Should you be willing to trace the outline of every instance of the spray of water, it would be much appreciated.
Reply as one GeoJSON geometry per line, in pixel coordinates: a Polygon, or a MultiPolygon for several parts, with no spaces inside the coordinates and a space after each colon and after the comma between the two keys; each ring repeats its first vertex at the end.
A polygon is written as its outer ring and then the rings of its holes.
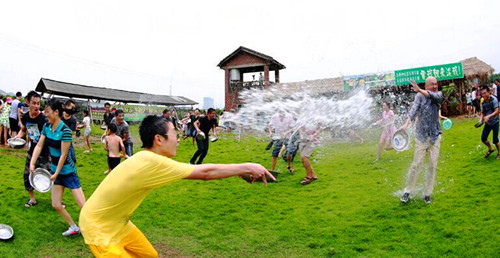
{"type": "Polygon", "coordinates": [[[371,109],[374,103],[373,99],[369,95],[366,91],[361,90],[351,93],[348,97],[340,94],[331,97],[319,96],[307,91],[303,91],[290,94],[290,90],[286,85],[282,88],[277,89],[275,88],[266,90],[254,89],[248,90],[241,92],[240,97],[244,104],[242,108],[235,114],[228,114],[226,118],[240,125],[244,128],[253,129],[262,132],[266,129],[270,118],[275,114],[279,113],[291,115],[296,122],[292,131],[296,131],[301,128],[308,129],[321,128],[325,130],[339,130],[343,131],[364,129],[373,121],[371,113],[371,109]]]}

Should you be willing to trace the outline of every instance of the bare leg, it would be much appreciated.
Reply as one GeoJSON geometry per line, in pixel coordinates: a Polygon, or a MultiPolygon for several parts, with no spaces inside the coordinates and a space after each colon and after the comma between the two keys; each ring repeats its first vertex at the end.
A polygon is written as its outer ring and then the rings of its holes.
{"type": "Polygon", "coordinates": [[[277,158],[276,157],[272,157],[271,170],[272,171],[274,171],[276,166],[277,158]]]}
{"type": "Polygon", "coordinates": [[[32,190],[30,191],[28,191],[28,192],[30,199],[30,200],[32,203],[36,203],[36,199],[34,193],[34,191],[32,190]]]}
{"type": "Polygon", "coordinates": [[[393,148],[391,144],[391,141],[388,139],[386,139],[385,144],[385,150],[392,150],[393,148]]]}
{"type": "Polygon", "coordinates": [[[292,156],[291,154],[287,154],[287,167],[291,173],[295,173],[293,172],[295,171],[291,164],[292,156]]]}
{"type": "Polygon", "coordinates": [[[91,151],[92,151],[92,149],[90,143],[90,136],[86,136],[88,137],[85,137],[85,142],[88,150],[91,151]]]}
{"type": "Polygon", "coordinates": [[[7,140],[8,132],[9,128],[5,127],[4,128],[4,145],[7,146],[8,146],[7,140]]]}
{"type": "Polygon", "coordinates": [[[85,196],[81,187],[76,189],[71,189],[71,191],[73,195],[76,202],[80,209],[82,208],[86,201],[85,196]]]}
{"type": "Polygon", "coordinates": [[[381,156],[381,152],[384,146],[384,141],[382,138],[379,142],[378,148],[377,151],[377,156],[375,162],[378,162],[381,156]]]}
{"type": "Polygon", "coordinates": [[[489,151],[492,151],[493,149],[493,147],[489,141],[490,140],[487,140],[482,142],[487,146],[489,151]]]}
{"type": "Polygon", "coordinates": [[[62,203],[62,199],[64,191],[64,187],[60,185],[54,185],[52,189],[52,206],[63,218],[70,226],[75,225],[75,224],[69,213],[63,208],[62,203]]]}
{"type": "Polygon", "coordinates": [[[310,178],[315,178],[316,176],[314,172],[311,164],[309,158],[305,157],[301,157],[301,160],[303,164],[306,171],[306,176],[310,178]]]}

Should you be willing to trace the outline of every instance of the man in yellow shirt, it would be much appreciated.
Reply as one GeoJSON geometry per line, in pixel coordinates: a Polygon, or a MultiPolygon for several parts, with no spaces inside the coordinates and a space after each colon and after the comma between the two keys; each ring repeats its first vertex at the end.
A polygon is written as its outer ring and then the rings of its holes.
{"type": "Polygon", "coordinates": [[[188,179],[209,180],[249,174],[254,179],[262,178],[265,183],[266,175],[273,179],[275,178],[261,165],[252,163],[240,164],[229,164],[225,165],[217,164],[191,165],[175,161],[169,158],[176,156],[177,145],[179,141],[172,123],[160,117],[154,116],[148,116],[142,122],[139,129],[144,151],[139,152],[117,166],[100,184],[81,210],[79,223],[81,231],[86,243],[96,257],[158,257],[158,253],[144,235],[129,219],[135,210],[142,202],[151,190],[180,179],[188,179]]]}

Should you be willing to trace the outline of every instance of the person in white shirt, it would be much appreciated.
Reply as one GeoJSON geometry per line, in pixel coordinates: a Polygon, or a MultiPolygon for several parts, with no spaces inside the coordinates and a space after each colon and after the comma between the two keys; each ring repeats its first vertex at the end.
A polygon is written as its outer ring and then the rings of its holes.
{"type": "Polygon", "coordinates": [[[477,99],[476,101],[477,96],[476,98],[477,92],[477,87],[474,86],[472,89],[471,97],[472,101],[472,114],[475,115],[476,113],[477,99]]]}
{"type": "Polygon", "coordinates": [[[268,131],[273,141],[274,148],[272,152],[271,170],[274,171],[276,164],[281,148],[283,145],[286,134],[288,133],[292,125],[293,128],[293,118],[289,115],[285,115],[285,112],[279,111],[271,117],[270,121],[268,125],[268,131]]]}
{"type": "Polygon", "coordinates": [[[91,152],[92,150],[92,148],[90,142],[91,127],[90,126],[90,119],[88,110],[84,110],[83,113],[84,116],[82,125],[80,125],[80,128],[84,128],[84,138],[86,149],[84,152],[85,153],[91,152]]]}
{"type": "Polygon", "coordinates": [[[498,99],[498,91],[499,81],[497,78],[493,84],[492,82],[492,92],[494,96],[498,99]]]}

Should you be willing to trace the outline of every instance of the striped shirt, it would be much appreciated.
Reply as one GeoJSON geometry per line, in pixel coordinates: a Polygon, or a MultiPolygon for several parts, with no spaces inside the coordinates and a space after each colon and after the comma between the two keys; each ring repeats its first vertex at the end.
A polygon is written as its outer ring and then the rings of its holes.
{"type": "MultiPolygon", "coordinates": [[[[71,130],[61,121],[57,127],[53,132],[51,123],[46,123],[42,129],[42,133],[46,138],[46,143],[49,147],[49,150],[51,158],[51,169],[52,173],[55,173],[59,160],[61,156],[61,148],[62,142],[72,142],[72,137],[71,130]]],[[[63,175],[71,173],[76,172],[76,169],[73,161],[69,155],[67,155],[63,166],[60,172],[60,175],[63,175]]]]}

